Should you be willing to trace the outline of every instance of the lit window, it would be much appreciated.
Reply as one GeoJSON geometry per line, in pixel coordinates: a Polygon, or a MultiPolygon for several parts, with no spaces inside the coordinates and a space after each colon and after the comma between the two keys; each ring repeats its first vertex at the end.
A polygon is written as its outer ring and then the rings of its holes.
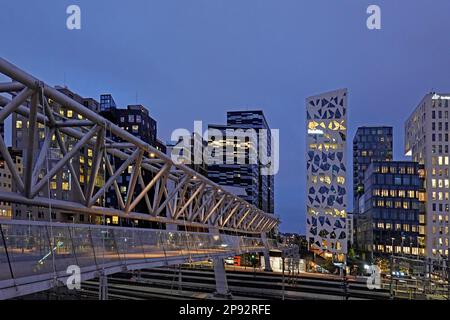
{"type": "Polygon", "coordinates": [[[16,123],[16,127],[17,129],[21,129],[23,126],[23,124],[21,120],[17,120],[16,123]]]}

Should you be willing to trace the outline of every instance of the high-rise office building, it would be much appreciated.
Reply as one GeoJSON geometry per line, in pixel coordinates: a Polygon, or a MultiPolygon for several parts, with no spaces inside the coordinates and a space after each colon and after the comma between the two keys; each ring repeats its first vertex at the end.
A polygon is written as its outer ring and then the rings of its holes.
{"type": "MultiPolygon", "coordinates": [[[[101,110],[100,114],[126,131],[152,146],[156,148],[163,153],[166,153],[166,147],[161,141],[157,139],[157,122],[150,115],[148,110],[142,105],[128,105],[127,108],[118,108],[111,94],[103,94],[100,99],[101,110]]],[[[117,179],[117,182],[122,198],[126,198],[128,194],[128,189],[133,167],[129,166],[117,179]]],[[[114,208],[120,208],[115,190],[111,189],[106,192],[106,206],[114,208]]],[[[135,222],[128,219],[120,219],[117,217],[113,217],[112,224],[130,225],[135,222]]],[[[141,175],[144,183],[149,183],[155,174],[146,171],[142,171],[141,175]]],[[[136,207],[135,211],[142,212],[148,212],[146,201],[141,201],[136,207]]],[[[113,157],[111,161],[116,168],[120,167],[124,160],[113,157]]],[[[140,226],[148,226],[152,224],[142,221],[138,221],[140,226]]],[[[141,184],[137,184],[134,191],[138,192],[141,190],[141,184]]]]}
{"type": "MultiPolygon", "coordinates": [[[[71,162],[72,169],[66,165],[50,180],[48,188],[44,187],[39,191],[38,196],[67,201],[81,202],[83,198],[81,194],[85,192],[93,163],[93,148],[86,147],[81,149],[71,162]]],[[[23,211],[23,206],[13,205],[13,219],[42,220],[47,221],[51,219],[58,222],[102,223],[103,216],[99,215],[77,213],[64,210],[51,210],[51,217],[49,209],[30,207],[23,211]]],[[[35,135],[36,144],[32,147],[28,146],[28,118],[22,116],[15,113],[13,115],[13,126],[12,137],[13,149],[22,154],[25,160],[30,152],[38,154],[42,148],[46,137],[46,128],[42,125],[38,125],[35,135]]],[[[91,98],[84,98],[65,87],[57,86],[55,89],[95,112],[100,112],[99,103],[95,100],[91,98]]],[[[51,109],[58,114],[54,116],[58,119],[62,118],[70,120],[83,120],[83,116],[49,99],[48,103],[51,109]]],[[[55,137],[51,139],[49,151],[46,157],[49,167],[53,167],[62,157],[58,147],[60,142],[55,137]]],[[[65,143],[65,147],[68,151],[76,144],[77,140],[60,132],[61,136],[61,141],[65,143]]],[[[104,185],[104,175],[101,167],[94,184],[94,192],[104,185]]],[[[46,171],[44,166],[39,172],[38,178],[41,179],[46,171]]],[[[102,202],[104,197],[99,197],[97,204],[102,202]]],[[[24,161],[23,165],[25,170],[26,164],[24,161]]]]}
{"type": "Polygon", "coordinates": [[[206,177],[208,174],[208,167],[207,163],[203,160],[203,156],[208,146],[208,142],[204,140],[200,134],[196,133],[192,133],[191,135],[179,137],[179,139],[176,143],[171,142],[167,144],[167,153],[172,159],[176,163],[180,163],[184,164],[200,174],[206,177]]]}
{"type": "Polygon", "coordinates": [[[380,160],[381,161],[389,161],[393,159],[393,131],[392,127],[380,126],[375,127],[359,127],[354,137],[353,142],[353,209],[355,214],[359,214],[359,199],[364,193],[364,175],[365,171],[372,161],[380,160]]]}
{"type": "Polygon", "coordinates": [[[262,173],[262,164],[258,161],[252,161],[253,157],[261,152],[271,155],[272,149],[272,142],[270,128],[264,115],[263,111],[258,110],[256,111],[235,111],[227,113],[227,125],[208,125],[209,130],[216,130],[223,133],[224,139],[220,141],[208,141],[209,145],[223,150],[223,157],[221,163],[215,163],[208,165],[208,177],[213,181],[221,185],[235,187],[244,188],[246,192],[244,199],[264,211],[270,213],[274,212],[274,175],[266,175],[262,173]],[[260,135],[261,130],[266,130],[267,134],[267,138],[263,142],[260,135]],[[242,157],[246,163],[238,163],[237,158],[242,157]],[[227,154],[229,146],[233,146],[231,154],[227,154]],[[233,135],[229,136],[227,132],[233,131],[233,135]]]}
{"type": "Polygon", "coordinates": [[[418,256],[425,256],[425,197],[424,182],[425,172],[424,167],[416,162],[406,161],[373,161],[365,172],[364,188],[365,192],[360,198],[361,205],[357,221],[357,244],[360,251],[370,254],[379,255],[392,254],[393,250],[395,254],[418,256]]]}
{"type": "Polygon", "coordinates": [[[113,111],[117,109],[117,106],[113,97],[111,94],[102,94],[100,97],[100,111],[104,112],[107,111],[113,111]]]}
{"type": "Polygon", "coordinates": [[[346,228],[347,210],[347,188],[346,183],[347,176],[346,153],[347,127],[347,90],[343,89],[307,98],[306,102],[307,134],[306,158],[307,180],[307,239],[312,250],[317,250],[327,256],[342,261],[347,251],[347,232],[346,228]]]}
{"type": "Polygon", "coordinates": [[[426,253],[429,258],[439,258],[440,255],[449,255],[449,226],[450,186],[449,182],[450,176],[449,129],[450,94],[444,94],[430,93],[425,96],[407,120],[405,124],[405,149],[406,155],[411,156],[412,160],[424,165],[426,174],[426,253]]]}
{"type": "MultiPolygon", "coordinates": [[[[13,181],[11,172],[3,156],[0,156],[0,191],[9,192],[13,192],[13,181]]],[[[10,202],[4,201],[0,201],[0,219],[12,219],[13,215],[13,211],[22,212],[26,212],[26,205],[18,204],[14,204],[14,205],[10,202]]],[[[16,167],[19,174],[22,174],[23,170],[22,152],[18,151],[8,147],[8,151],[16,167]]]]}

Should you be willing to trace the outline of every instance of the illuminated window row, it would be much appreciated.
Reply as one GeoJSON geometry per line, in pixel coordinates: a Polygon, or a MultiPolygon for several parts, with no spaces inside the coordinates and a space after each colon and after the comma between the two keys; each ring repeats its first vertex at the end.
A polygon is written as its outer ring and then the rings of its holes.
{"type": "Polygon", "coordinates": [[[432,188],[444,188],[449,189],[450,187],[449,179],[432,179],[432,188]]]}
{"type": "Polygon", "coordinates": [[[449,199],[449,192],[437,192],[433,191],[432,194],[432,200],[443,201],[443,200],[448,201],[449,199]]]}
{"type": "Polygon", "coordinates": [[[330,143],[317,143],[319,144],[313,143],[315,144],[309,144],[309,149],[314,150],[318,150],[322,151],[323,150],[327,151],[330,150],[334,150],[343,149],[343,145],[342,144],[330,143]]]}
{"type": "Polygon", "coordinates": [[[449,235],[449,228],[448,226],[444,227],[442,227],[432,226],[432,234],[449,235]]]}
{"type": "Polygon", "coordinates": [[[438,165],[442,166],[443,165],[449,165],[449,156],[433,156],[432,159],[432,164],[433,166],[438,165]]]}
{"type": "MultiPolygon", "coordinates": [[[[405,244],[406,245],[402,247],[400,246],[394,246],[395,253],[400,254],[402,253],[402,249],[404,254],[421,255],[421,256],[425,255],[425,249],[423,248],[415,247],[411,247],[405,244]]],[[[392,253],[392,246],[390,245],[373,245],[373,250],[378,252],[385,253],[392,253]]]]}
{"type": "MultiPolygon", "coordinates": [[[[325,175],[320,175],[318,176],[311,176],[309,180],[310,181],[313,183],[319,183],[317,182],[324,183],[330,185],[331,185],[332,181],[332,177],[325,175]]],[[[338,184],[344,185],[345,183],[345,177],[343,176],[337,176],[335,179],[338,184]]]]}
{"type": "MultiPolygon", "coordinates": [[[[335,217],[339,217],[346,218],[347,216],[346,210],[340,210],[333,208],[334,209],[328,208],[324,210],[324,214],[327,215],[335,217]]],[[[311,215],[318,216],[322,213],[310,207],[308,209],[308,214],[311,215]]]]}
{"type": "Polygon", "coordinates": [[[447,248],[445,251],[443,249],[439,249],[433,248],[432,250],[432,254],[435,255],[437,255],[439,253],[441,255],[448,255],[448,251],[449,252],[447,248]]]}
{"type": "Polygon", "coordinates": [[[425,196],[426,195],[422,192],[421,192],[413,190],[406,190],[386,189],[373,189],[373,195],[376,196],[385,197],[389,197],[398,198],[396,197],[404,198],[409,197],[407,198],[422,199],[424,200],[425,196]]]}
{"type": "Polygon", "coordinates": [[[441,177],[450,177],[449,173],[449,169],[447,168],[432,168],[432,174],[433,176],[437,176],[437,175],[441,177]]]}
{"type": "Polygon", "coordinates": [[[335,131],[346,131],[345,120],[340,121],[334,120],[333,120],[328,123],[322,121],[320,122],[314,121],[310,121],[308,124],[308,130],[313,131],[317,131],[321,129],[327,129],[335,131]]]}
{"type": "Polygon", "coordinates": [[[380,229],[383,230],[391,230],[409,232],[419,232],[419,225],[402,224],[398,223],[393,224],[388,222],[379,222],[374,224],[374,228],[380,229]]]}
{"type": "Polygon", "coordinates": [[[373,203],[373,207],[384,208],[389,208],[404,209],[408,210],[409,209],[418,209],[419,207],[418,203],[416,202],[404,201],[400,201],[384,200],[380,199],[378,200],[373,200],[372,205],[373,203]]]}
{"type": "Polygon", "coordinates": [[[433,238],[432,241],[432,246],[435,247],[439,246],[441,247],[445,245],[447,248],[449,245],[449,238],[445,238],[440,237],[436,238],[433,238]]]}

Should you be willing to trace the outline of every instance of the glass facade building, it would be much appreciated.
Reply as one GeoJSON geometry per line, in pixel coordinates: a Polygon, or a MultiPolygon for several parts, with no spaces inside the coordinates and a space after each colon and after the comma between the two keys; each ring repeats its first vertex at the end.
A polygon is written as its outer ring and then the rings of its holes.
{"type": "Polygon", "coordinates": [[[361,204],[357,230],[357,239],[358,249],[364,252],[377,255],[392,254],[393,250],[395,254],[402,254],[416,256],[425,256],[425,195],[424,182],[425,172],[424,167],[416,162],[404,161],[373,161],[366,170],[364,184],[365,191],[360,200],[361,204]]]}
{"type": "Polygon", "coordinates": [[[260,150],[271,156],[272,148],[272,142],[270,128],[262,110],[254,111],[235,111],[227,112],[227,125],[208,125],[209,130],[217,130],[223,133],[224,139],[220,141],[214,141],[209,139],[208,146],[222,149],[223,159],[222,163],[212,163],[208,165],[208,178],[220,185],[244,188],[247,195],[242,197],[247,201],[264,211],[270,213],[274,213],[274,175],[266,175],[262,174],[262,164],[258,161],[254,161],[253,155],[257,155],[260,150]],[[267,141],[261,141],[259,133],[260,128],[267,131],[267,141]],[[229,136],[226,131],[237,133],[239,129],[243,133],[239,135],[229,136]],[[246,163],[238,163],[237,159],[239,156],[244,158],[246,163]],[[232,154],[227,154],[227,146],[232,146],[232,154]],[[251,134],[252,130],[256,135],[251,134]]]}
{"type": "Polygon", "coordinates": [[[449,256],[449,245],[450,185],[449,181],[450,177],[449,128],[450,94],[444,94],[430,93],[425,96],[405,123],[405,149],[406,155],[411,156],[413,161],[419,162],[424,165],[426,174],[426,232],[427,238],[426,249],[428,257],[438,259],[442,255],[449,256]]]}
{"type": "Polygon", "coordinates": [[[376,160],[383,161],[389,161],[393,159],[393,131],[392,127],[382,126],[378,127],[359,127],[354,137],[353,142],[353,206],[355,215],[359,212],[359,199],[364,193],[364,174],[371,162],[376,160]]]}
{"type": "MultiPolygon", "coordinates": [[[[81,192],[87,187],[93,162],[93,149],[88,147],[83,147],[77,153],[77,157],[74,157],[72,163],[73,173],[67,165],[61,170],[51,179],[48,188],[42,188],[38,196],[68,201],[81,202],[82,196],[81,192]],[[81,190],[79,190],[74,180],[79,180],[81,190]]],[[[40,221],[47,221],[51,219],[60,222],[89,223],[102,223],[102,216],[98,215],[77,213],[61,210],[52,209],[50,218],[50,210],[36,207],[31,207],[24,209],[24,205],[13,204],[13,219],[17,219],[21,220],[26,219],[40,221]]],[[[42,124],[38,124],[35,136],[36,143],[34,148],[28,148],[28,118],[14,112],[12,119],[13,123],[12,138],[13,148],[22,154],[24,159],[27,159],[27,154],[31,152],[38,155],[43,146],[46,139],[46,129],[42,124]]],[[[47,158],[50,167],[59,161],[63,156],[57,145],[64,142],[66,150],[70,150],[78,140],[61,132],[59,132],[61,143],[54,134],[51,140],[49,151],[47,158]]],[[[95,99],[89,98],[85,98],[73,92],[66,87],[56,86],[58,91],[97,113],[100,111],[100,105],[95,99]]],[[[70,120],[83,120],[83,116],[49,99],[48,103],[51,109],[57,113],[56,118],[70,120]]],[[[100,168],[94,186],[94,193],[104,185],[104,173],[103,168],[100,168]]],[[[43,167],[37,178],[43,178],[45,171],[43,167]]],[[[99,204],[103,201],[103,197],[100,197],[97,203],[99,204]]],[[[26,163],[23,164],[25,170],[26,163]]]]}
{"type": "MultiPolygon", "coordinates": [[[[142,105],[128,105],[127,108],[117,108],[112,95],[106,94],[101,96],[101,110],[100,114],[104,117],[138,138],[162,152],[166,154],[166,147],[161,141],[157,139],[157,122],[150,115],[146,107],[142,105]]],[[[117,183],[121,194],[125,202],[128,192],[129,184],[134,167],[130,166],[117,177],[117,183]]],[[[130,221],[130,219],[125,219],[117,217],[113,217],[112,224],[119,224],[124,226],[136,224],[141,227],[160,227],[155,223],[140,221],[130,221]]],[[[116,208],[120,208],[119,202],[114,189],[110,188],[106,193],[106,197],[105,202],[107,207],[116,208]]],[[[150,182],[154,174],[144,170],[141,174],[144,183],[146,184],[150,182]]],[[[143,212],[148,212],[148,208],[145,201],[141,201],[136,207],[136,211],[143,212]]],[[[124,160],[112,156],[111,163],[115,168],[119,168],[122,164],[124,160]]],[[[135,191],[138,192],[143,189],[139,183],[135,186],[135,191]]],[[[115,142],[121,142],[119,138],[115,138],[119,140],[115,142]]]]}

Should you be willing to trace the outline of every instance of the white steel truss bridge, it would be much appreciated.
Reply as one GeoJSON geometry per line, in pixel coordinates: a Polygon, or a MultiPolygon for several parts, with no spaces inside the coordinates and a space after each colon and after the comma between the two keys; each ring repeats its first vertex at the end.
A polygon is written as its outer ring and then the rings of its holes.
{"type": "MultiPolygon", "coordinates": [[[[11,190],[0,190],[0,202],[15,205],[65,211],[104,217],[112,217],[156,223],[162,229],[127,228],[88,224],[67,224],[52,220],[46,221],[0,220],[0,299],[7,299],[48,289],[61,284],[68,278],[67,267],[74,264],[80,267],[82,280],[105,276],[117,272],[210,259],[214,261],[218,292],[226,295],[227,289],[223,259],[230,256],[251,252],[263,252],[267,266],[269,250],[275,248],[294,253],[296,248],[282,248],[265,236],[281,222],[276,215],[266,213],[227,191],[187,166],[173,163],[171,159],[157,149],[129,133],[71,97],[35,78],[4,59],[0,58],[0,75],[12,81],[0,83],[0,124],[10,117],[20,117],[24,133],[23,139],[22,169],[18,167],[0,134],[0,155],[11,176],[11,190]],[[70,196],[63,199],[53,195],[49,184],[64,170],[71,176],[70,196]],[[92,152],[87,180],[82,181],[76,164],[80,163],[80,156],[87,147],[92,152]],[[130,176],[125,194],[119,187],[118,178],[127,170],[130,176]],[[106,193],[115,194],[116,204],[113,208],[105,204],[106,193]],[[54,105],[61,106],[75,114],[76,118],[64,116],[54,105]],[[96,183],[102,175],[101,184],[96,183]]],[[[102,298],[106,280],[101,280],[102,298]]]]}
{"type": "Polygon", "coordinates": [[[216,229],[224,231],[249,234],[267,233],[280,223],[278,217],[267,213],[226,191],[216,184],[184,165],[174,164],[168,156],[63,93],[21,70],[7,61],[0,58],[0,74],[10,78],[12,82],[0,83],[0,123],[14,113],[24,118],[27,128],[22,173],[18,170],[7,148],[4,139],[0,137],[0,153],[11,173],[15,192],[0,192],[0,201],[58,209],[104,216],[115,216],[132,219],[179,225],[190,228],[216,229]],[[73,188],[72,192],[77,195],[76,201],[68,201],[45,196],[50,181],[63,169],[71,173],[73,188]],[[88,183],[81,184],[73,162],[79,160],[80,150],[87,147],[92,150],[92,163],[88,183]],[[122,193],[118,186],[117,179],[123,172],[132,168],[126,194],[122,193]],[[108,190],[114,190],[117,201],[117,208],[106,207],[102,199],[108,190]],[[66,117],[52,108],[56,103],[80,116],[76,120],[66,117]],[[96,187],[96,181],[103,172],[105,180],[101,187],[96,187]],[[140,202],[145,203],[145,210],[136,211],[140,202]],[[153,178],[144,181],[144,174],[153,178]],[[37,133],[44,128],[42,137],[37,133]],[[5,97],[8,93],[12,98],[5,97]]]}

